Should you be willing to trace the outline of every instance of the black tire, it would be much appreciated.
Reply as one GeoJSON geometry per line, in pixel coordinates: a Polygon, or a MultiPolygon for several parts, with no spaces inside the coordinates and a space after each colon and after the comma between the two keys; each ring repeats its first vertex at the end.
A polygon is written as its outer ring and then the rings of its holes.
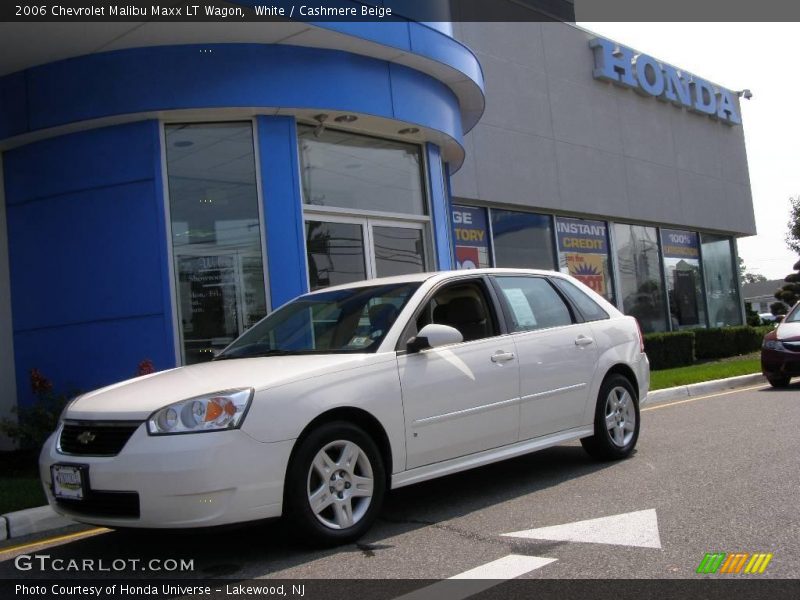
{"type": "Polygon", "coordinates": [[[638,439],[640,426],[640,415],[638,403],[638,395],[628,378],[618,374],[612,374],[607,376],[600,388],[595,413],[593,436],[581,439],[581,444],[588,454],[599,460],[618,460],[628,457],[634,449],[638,439]],[[633,431],[621,429],[621,438],[616,441],[612,436],[606,423],[607,416],[617,420],[622,416],[624,422],[634,415],[633,431]],[[623,391],[628,393],[630,409],[620,416],[620,410],[610,408],[610,395],[615,392],[618,403],[623,391]]]}
{"type": "Polygon", "coordinates": [[[370,436],[357,426],[342,420],[321,425],[300,441],[288,468],[284,496],[284,512],[290,521],[299,531],[303,542],[313,546],[329,547],[353,542],[365,534],[378,516],[386,490],[386,476],[383,460],[377,446],[370,436]],[[334,469],[328,472],[332,479],[323,481],[318,468],[312,470],[313,460],[326,448],[325,456],[330,459],[334,469]],[[364,487],[355,481],[354,476],[366,476],[366,466],[371,471],[372,493],[365,505],[366,496],[356,496],[358,487],[364,487]],[[346,461],[341,461],[344,450],[343,445],[338,460],[336,455],[342,443],[354,443],[360,452],[354,465],[348,467],[346,461]],[[314,490],[319,491],[323,500],[329,502],[328,506],[317,514],[311,507],[311,495],[314,490]],[[345,527],[335,528],[346,513],[345,506],[350,506],[349,514],[354,524],[345,527]],[[337,461],[353,473],[337,468],[337,461]],[[325,487],[334,492],[326,493],[325,487]],[[339,489],[335,485],[348,487],[339,489]],[[344,502],[337,499],[344,496],[344,502]]]}
{"type": "Polygon", "coordinates": [[[770,385],[775,388],[785,388],[789,386],[791,378],[787,376],[768,376],[767,379],[770,385]]]}

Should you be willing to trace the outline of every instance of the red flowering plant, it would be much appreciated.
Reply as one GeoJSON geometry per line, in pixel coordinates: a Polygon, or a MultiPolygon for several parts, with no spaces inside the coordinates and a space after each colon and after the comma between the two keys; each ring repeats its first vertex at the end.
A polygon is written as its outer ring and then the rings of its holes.
{"type": "MultiPolygon", "coordinates": [[[[57,429],[59,418],[69,401],[81,393],[77,391],[67,394],[54,392],[54,387],[52,381],[36,368],[29,370],[29,385],[36,399],[32,405],[13,409],[16,418],[6,418],[0,419],[0,431],[16,442],[21,449],[36,449],[41,448],[48,436],[57,429]]],[[[144,359],[138,365],[136,375],[140,376],[155,372],[155,368],[151,359],[144,359]]]]}
{"type": "Polygon", "coordinates": [[[53,392],[53,383],[43,374],[39,370],[34,368],[29,371],[29,381],[35,400],[31,406],[17,407],[12,411],[17,414],[15,419],[3,418],[0,422],[0,431],[16,442],[21,449],[33,449],[40,448],[49,435],[57,428],[59,416],[71,397],[75,395],[57,394],[53,392]]]}

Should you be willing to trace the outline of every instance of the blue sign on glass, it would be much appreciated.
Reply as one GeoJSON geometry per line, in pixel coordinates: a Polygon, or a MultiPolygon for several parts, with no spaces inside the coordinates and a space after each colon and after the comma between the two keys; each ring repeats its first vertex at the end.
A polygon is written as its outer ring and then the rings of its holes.
{"type": "Polygon", "coordinates": [[[607,225],[601,221],[584,220],[558,217],[556,224],[556,228],[558,247],[559,252],[568,253],[580,253],[607,254],[607,225]]]}
{"type": "Polygon", "coordinates": [[[699,242],[697,233],[688,231],[665,229],[661,229],[661,233],[662,253],[665,258],[692,259],[699,259],[699,242]]]}
{"type": "Polygon", "coordinates": [[[489,246],[487,220],[485,209],[481,208],[461,206],[453,206],[452,213],[453,237],[454,241],[457,269],[485,268],[491,266],[489,255],[489,246]]]}

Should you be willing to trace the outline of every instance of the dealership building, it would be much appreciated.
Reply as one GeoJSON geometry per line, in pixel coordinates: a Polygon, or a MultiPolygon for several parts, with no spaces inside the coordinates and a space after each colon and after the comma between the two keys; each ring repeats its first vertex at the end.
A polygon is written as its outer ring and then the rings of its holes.
{"type": "Polygon", "coordinates": [[[51,379],[57,391],[87,390],[132,376],[145,358],[159,370],[206,360],[268,312],[301,293],[339,283],[416,271],[490,266],[558,269],[575,275],[653,331],[741,324],[743,312],[736,266],[736,238],[756,233],[737,93],[567,23],[179,23],[151,23],[0,25],[0,210],[0,416],[33,401],[27,376],[34,367],[51,379]]]}

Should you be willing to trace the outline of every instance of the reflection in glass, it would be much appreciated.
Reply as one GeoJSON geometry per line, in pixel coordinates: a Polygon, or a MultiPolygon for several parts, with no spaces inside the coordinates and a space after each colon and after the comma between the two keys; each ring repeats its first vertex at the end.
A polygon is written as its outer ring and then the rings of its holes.
{"type": "Polygon", "coordinates": [[[309,205],[421,215],[425,215],[421,152],[418,146],[327,129],[316,136],[312,127],[301,126],[298,130],[304,201],[309,205]]]}
{"type": "Polygon", "coordinates": [[[165,132],[172,242],[177,282],[178,306],[185,364],[190,364],[212,359],[214,351],[225,347],[245,329],[266,314],[266,304],[252,128],[250,123],[217,123],[167,126],[165,132]]]}
{"type": "Polygon", "coordinates": [[[700,265],[700,254],[698,234],[694,232],[668,229],[660,229],[661,243],[667,285],[671,324],[673,330],[688,328],[705,327],[706,319],[702,288],[702,273],[700,265]]]}
{"type": "Polygon", "coordinates": [[[376,277],[382,277],[423,272],[425,263],[422,230],[410,228],[375,226],[372,229],[376,265],[376,277]]]}
{"type": "Polygon", "coordinates": [[[553,237],[552,220],[550,216],[541,214],[491,209],[491,216],[496,267],[531,268],[553,270],[555,263],[553,253],[553,237]]]}
{"type": "Polygon", "coordinates": [[[366,279],[366,268],[362,225],[357,224],[313,221],[307,221],[306,226],[306,239],[310,286],[312,291],[324,287],[354,282],[366,279]]]}
{"type": "Polygon", "coordinates": [[[624,313],[636,317],[645,333],[667,331],[666,314],[663,297],[663,285],[659,262],[659,255],[656,228],[617,223],[614,227],[621,297],[624,313]]]}
{"type": "Polygon", "coordinates": [[[701,237],[702,244],[703,266],[705,273],[709,320],[712,327],[717,327],[743,324],[739,294],[734,269],[734,256],[731,239],[726,237],[703,233],[701,237]]]}

